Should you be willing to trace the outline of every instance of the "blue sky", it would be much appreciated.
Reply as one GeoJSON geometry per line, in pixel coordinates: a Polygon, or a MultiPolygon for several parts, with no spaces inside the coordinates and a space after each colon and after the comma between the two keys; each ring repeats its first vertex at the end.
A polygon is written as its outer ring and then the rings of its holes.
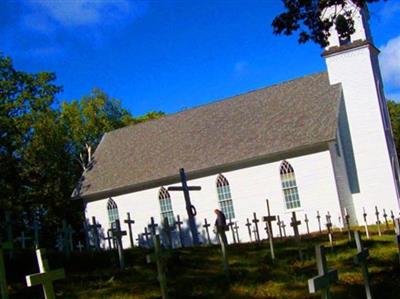
{"type": "MultiPolygon", "coordinates": [[[[152,110],[160,110],[170,113],[290,79],[325,70],[324,60],[320,57],[321,49],[315,44],[298,45],[296,37],[274,36],[270,25],[274,16],[282,11],[281,1],[274,0],[256,1],[183,1],[85,0],[1,0],[0,5],[0,51],[12,57],[17,68],[28,72],[51,71],[57,73],[57,83],[64,87],[63,93],[59,95],[59,100],[77,99],[86,94],[94,87],[101,88],[113,97],[118,98],[135,116],[152,110]]],[[[376,46],[382,50],[381,61],[386,93],[391,98],[400,100],[400,0],[390,0],[370,6],[372,30],[376,46]]]]}

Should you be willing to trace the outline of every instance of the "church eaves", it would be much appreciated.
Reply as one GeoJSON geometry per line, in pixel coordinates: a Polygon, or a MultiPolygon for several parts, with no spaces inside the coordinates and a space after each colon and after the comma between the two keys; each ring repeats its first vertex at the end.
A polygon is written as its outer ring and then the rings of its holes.
{"type": "Polygon", "coordinates": [[[179,182],[179,168],[184,167],[190,179],[269,162],[327,149],[328,142],[336,139],[337,118],[342,92],[340,84],[329,85],[328,74],[324,72],[253,91],[192,109],[169,115],[160,119],[126,127],[105,134],[94,155],[91,168],[84,173],[72,197],[90,201],[179,182]]]}

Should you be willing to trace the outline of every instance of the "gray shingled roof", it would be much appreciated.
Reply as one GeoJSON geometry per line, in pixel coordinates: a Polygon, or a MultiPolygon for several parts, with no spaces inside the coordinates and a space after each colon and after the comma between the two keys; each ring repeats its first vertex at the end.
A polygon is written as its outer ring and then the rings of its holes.
{"type": "Polygon", "coordinates": [[[314,149],[336,138],[338,108],[342,93],[340,85],[330,86],[327,73],[320,73],[239,95],[210,104],[166,116],[161,119],[119,129],[105,134],[95,153],[92,168],[83,174],[82,180],[72,196],[93,200],[172,183],[179,181],[179,168],[184,167],[190,178],[199,177],[204,175],[241,167],[246,163],[255,165],[266,161],[270,158],[281,159],[294,153],[301,154],[301,150],[314,149]]]}

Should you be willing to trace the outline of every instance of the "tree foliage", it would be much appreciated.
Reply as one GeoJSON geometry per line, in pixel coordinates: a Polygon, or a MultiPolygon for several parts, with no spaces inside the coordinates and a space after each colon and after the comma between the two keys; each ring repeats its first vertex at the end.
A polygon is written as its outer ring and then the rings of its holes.
{"type": "Polygon", "coordinates": [[[295,0],[282,0],[284,5],[285,11],[274,18],[272,25],[274,34],[281,35],[279,34],[290,35],[299,32],[298,40],[300,44],[311,40],[323,47],[328,45],[329,30],[334,26],[341,38],[346,39],[350,37],[355,32],[352,12],[344,9],[345,5],[350,2],[358,8],[362,8],[369,3],[381,1],[381,0],[295,0]],[[327,17],[324,13],[326,9],[333,6],[335,8],[334,13],[327,17]]]}

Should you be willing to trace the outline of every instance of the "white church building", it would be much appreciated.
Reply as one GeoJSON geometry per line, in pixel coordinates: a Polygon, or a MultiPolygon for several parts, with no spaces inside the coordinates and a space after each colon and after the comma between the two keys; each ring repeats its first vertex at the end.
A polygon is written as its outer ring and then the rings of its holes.
{"type": "MultiPolygon", "coordinates": [[[[325,216],[329,211],[334,227],[343,226],[343,218],[347,212],[353,225],[364,224],[363,208],[370,224],[376,222],[375,207],[383,214],[383,210],[399,215],[399,166],[383,89],[378,59],[379,50],[375,47],[369,30],[367,10],[356,10],[355,23],[356,31],[349,40],[341,40],[333,30],[328,45],[323,53],[327,66],[327,72],[314,74],[250,92],[143,123],[130,126],[106,133],[95,151],[90,168],[85,171],[72,197],[81,199],[85,202],[87,220],[95,216],[105,232],[118,217],[123,230],[128,230],[125,220],[128,212],[135,223],[131,226],[135,236],[142,234],[153,216],[159,227],[166,216],[170,223],[179,215],[185,226],[188,219],[183,192],[169,192],[167,187],[180,185],[179,168],[185,168],[189,186],[201,186],[201,191],[190,191],[191,201],[197,212],[195,218],[200,238],[204,241],[204,219],[213,224],[215,218],[214,209],[219,208],[239,226],[238,232],[241,243],[251,239],[245,222],[252,221],[254,211],[259,219],[267,215],[266,198],[272,215],[278,215],[285,224],[288,235],[293,233],[290,223],[293,210],[302,223],[299,229],[302,234],[306,233],[305,214],[309,220],[310,231],[318,231],[317,212],[321,215],[321,225],[326,223],[325,216]]],[[[261,238],[267,237],[261,220],[259,226],[261,238]]],[[[123,239],[124,247],[130,247],[129,236],[123,239]]],[[[272,229],[276,237],[279,230],[275,221],[272,229]]]]}

